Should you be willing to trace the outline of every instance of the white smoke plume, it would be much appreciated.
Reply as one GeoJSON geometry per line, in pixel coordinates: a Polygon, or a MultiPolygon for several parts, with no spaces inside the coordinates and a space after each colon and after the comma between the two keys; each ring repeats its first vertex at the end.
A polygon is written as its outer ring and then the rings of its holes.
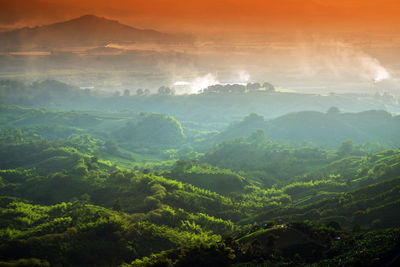
{"type": "Polygon", "coordinates": [[[183,94],[185,93],[194,94],[198,93],[209,86],[218,84],[220,83],[215,75],[209,73],[203,76],[199,76],[195,78],[191,81],[177,81],[173,83],[173,87],[174,87],[177,94],[183,94]]]}
{"type": "Polygon", "coordinates": [[[391,78],[389,71],[374,57],[351,45],[340,42],[332,41],[327,42],[322,41],[312,44],[307,44],[307,46],[300,46],[297,51],[298,52],[297,57],[300,68],[305,75],[309,77],[326,76],[332,76],[341,79],[351,80],[380,82],[391,78]]]}
{"type": "Polygon", "coordinates": [[[241,70],[239,70],[238,73],[238,75],[240,83],[248,83],[250,80],[250,75],[247,71],[241,70]]]}
{"type": "Polygon", "coordinates": [[[365,71],[365,77],[368,78],[372,77],[373,81],[376,83],[386,80],[391,78],[391,76],[387,70],[382,66],[378,60],[367,55],[364,55],[366,56],[360,58],[361,64],[364,67],[365,71]]]}
{"type": "Polygon", "coordinates": [[[215,76],[214,74],[209,73],[204,76],[195,78],[191,83],[190,87],[191,89],[191,93],[197,93],[203,89],[207,88],[209,86],[214,85],[219,83],[219,82],[215,76]]]}

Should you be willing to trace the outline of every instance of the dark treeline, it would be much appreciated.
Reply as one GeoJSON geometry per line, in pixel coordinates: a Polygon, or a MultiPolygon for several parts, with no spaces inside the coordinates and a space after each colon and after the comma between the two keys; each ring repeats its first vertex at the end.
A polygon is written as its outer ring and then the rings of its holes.
{"type": "Polygon", "coordinates": [[[325,113],[330,107],[335,106],[343,113],[353,113],[371,110],[384,110],[394,114],[400,112],[398,96],[387,94],[366,95],[362,94],[335,94],[323,95],[279,92],[270,83],[241,85],[219,85],[211,86],[202,93],[189,95],[171,95],[173,89],[163,86],[156,94],[150,94],[150,91],[145,89],[129,88],[116,92],[112,91],[98,91],[94,89],[84,89],[52,80],[46,80],[28,84],[12,80],[0,80],[0,103],[7,105],[18,105],[27,107],[46,108],[56,110],[85,110],[113,112],[118,112],[122,110],[136,112],[158,113],[172,116],[182,122],[188,122],[196,124],[204,129],[218,129],[227,125],[231,122],[242,118],[253,112],[263,116],[267,119],[271,119],[291,113],[311,110],[325,113]],[[233,88],[241,88],[238,93],[233,88]]]}

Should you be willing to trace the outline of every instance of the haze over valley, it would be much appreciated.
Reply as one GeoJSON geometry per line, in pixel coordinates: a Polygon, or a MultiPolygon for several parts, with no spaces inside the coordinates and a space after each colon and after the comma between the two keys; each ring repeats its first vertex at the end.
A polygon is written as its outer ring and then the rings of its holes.
{"type": "Polygon", "coordinates": [[[0,266],[108,266],[112,267],[199,266],[305,266],[319,267],[332,266],[400,266],[400,43],[400,4],[396,0],[116,0],[0,0],[0,266]]]}
{"type": "Polygon", "coordinates": [[[221,83],[243,83],[268,81],[283,91],[326,94],[347,92],[364,93],[388,92],[397,94],[399,90],[398,76],[399,72],[396,55],[400,44],[395,34],[367,33],[363,34],[337,33],[327,35],[302,33],[291,33],[274,31],[263,33],[234,34],[219,32],[215,35],[205,34],[197,36],[191,33],[170,34],[153,30],[144,30],[131,27],[109,19],[92,15],[86,15],[77,18],[48,25],[11,30],[0,34],[2,44],[1,51],[0,77],[7,78],[16,77],[29,82],[37,80],[54,79],[81,87],[93,87],[99,90],[112,91],[121,91],[128,89],[133,93],[139,88],[146,88],[155,93],[160,86],[188,85],[175,88],[177,94],[196,93],[210,85],[221,83]]]}

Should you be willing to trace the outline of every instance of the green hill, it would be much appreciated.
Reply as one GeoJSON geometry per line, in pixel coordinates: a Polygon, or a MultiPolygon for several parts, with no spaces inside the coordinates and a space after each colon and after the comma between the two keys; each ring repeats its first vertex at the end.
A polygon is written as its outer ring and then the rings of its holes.
{"type": "Polygon", "coordinates": [[[306,111],[288,114],[271,120],[264,121],[262,117],[255,114],[251,114],[239,121],[232,124],[224,130],[211,141],[218,142],[239,137],[246,137],[256,130],[261,129],[271,138],[276,141],[283,142],[309,143],[327,148],[333,148],[337,146],[342,142],[351,139],[357,143],[378,142],[387,146],[396,147],[400,142],[399,135],[397,134],[400,129],[400,116],[393,116],[388,112],[380,110],[372,110],[358,113],[324,113],[313,111],[306,111]]]}

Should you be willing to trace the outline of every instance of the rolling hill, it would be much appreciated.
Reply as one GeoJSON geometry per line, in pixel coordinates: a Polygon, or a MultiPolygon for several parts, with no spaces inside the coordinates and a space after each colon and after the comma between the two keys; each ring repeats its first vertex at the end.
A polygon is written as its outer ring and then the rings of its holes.
{"type": "Polygon", "coordinates": [[[332,148],[349,139],[359,143],[374,142],[378,141],[385,145],[396,147],[399,141],[398,134],[400,123],[399,116],[394,116],[383,110],[370,110],[357,113],[326,113],[314,111],[306,111],[290,113],[272,120],[264,120],[263,116],[252,113],[241,120],[233,123],[214,138],[218,142],[244,136],[248,136],[253,132],[259,129],[264,130],[266,134],[274,140],[282,142],[295,142],[299,143],[308,142],[327,148],[332,148]]]}

